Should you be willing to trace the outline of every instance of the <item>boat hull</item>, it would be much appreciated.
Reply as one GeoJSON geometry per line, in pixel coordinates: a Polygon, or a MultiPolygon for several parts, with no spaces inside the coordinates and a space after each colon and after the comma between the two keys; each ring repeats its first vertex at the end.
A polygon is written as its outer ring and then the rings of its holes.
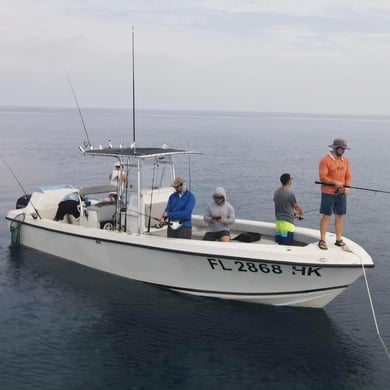
{"type": "MultiPolygon", "coordinates": [[[[36,218],[28,217],[20,223],[20,244],[56,256],[102,271],[166,288],[183,293],[208,297],[275,305],[285,305],[322,308],[342,292],[362,274],[361,253],[356,256],[356,261],[344,260],[341,255],[339,262],[323,256],[316,246],[301,248],[286,247],[283,257],[279,246],[232,242],[228,244],[194,240],[168,239],[162,235],[144,234],[130,234],[91,228],[36,218]]],[[[365,266],[374,266],[368,255],[365,266]]],[[[11,214],[8,219],[13,219],[11,214]]]]}

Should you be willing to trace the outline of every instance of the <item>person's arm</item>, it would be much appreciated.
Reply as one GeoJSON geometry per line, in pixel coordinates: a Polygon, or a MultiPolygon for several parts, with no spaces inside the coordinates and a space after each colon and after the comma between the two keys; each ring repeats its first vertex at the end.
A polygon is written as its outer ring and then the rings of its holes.
{"type": "Polygon", "coordinates": [[[304,210],[302,209],[298,203],[295,203],[293,206],[295,210],[299,213],[299,215],[303,216],[304,214],[304,210]]]}
{"type": "Polygon", "coordinates": [[[235,221],[235,211],[232,205],[230,203],[228,206],[228,214],[224,221],[227,225],[230,225],[234,223],[235,221]]]}
{"type": "Polygon", "coordinates": [[[352,184],[352,177],[349,161],[348,159],[347,164],[345,176],[345,184],[349,186],[352,184]]]}
{"type": "Polygon", "coordinates": [[[128,183],[127,179],[127,175],[124,171],[122,174],[122,180],[125,185],[126,187],[128,183]]]}
{"type": "Polygon", "coordinates": [[[203,220],[208,224],[210,224],[212,221],[212,217],[209,205],[206,209],[205,214],[204,212],[203,220]]]}
{"type": "MultiPolygon", "coordinates": [[[[345,185],[350,186],[352,183],[352,176],[350,167],[349,160],[346,160],[346,166],[345,177],[344,182],[345,180],[345,185]]],[[[346,195],[348,195],[350,193],[350,189],[346,187],[343,189],[343,193],[346,195]]]]}
{"type": "Polygon", "coordinates": [[[322,182],[330,184],[334,184],[332,179],[328,176],[329,171],[328,162],[328,157],[326,156],[320,160],[319,167],[319,181],[322,182]]]}
{"type": "Polygon", "coordinates": [[[168,212],[170,209],[172,201],[172,195],[170,195],[168,199],[168,201],[166,207],[163,212],[159,221],[162,225],[168,217],[168,212]]]}

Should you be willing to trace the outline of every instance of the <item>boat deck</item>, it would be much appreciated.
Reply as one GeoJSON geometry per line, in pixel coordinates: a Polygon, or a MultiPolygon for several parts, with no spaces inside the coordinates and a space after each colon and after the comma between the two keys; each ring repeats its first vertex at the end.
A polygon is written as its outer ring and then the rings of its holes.
{"type": "MultiPolygon", "coordinates": [[[[275,235],[261,233],[260,239],[256,241],[252,241],[252,243],[264,245],[279,245],[275,241],[275,235]]],[[[192,233],[192,240],[202,240],[207,230],[205,226],[194,225],[192,233]]],[[[166,228],[160,229],[153,228],[148,234],[158,236],[165,237],[167,233],[166,228]]],[[[238,236],[245,231],[232,229],[231,232],[231,236],[232,240],[238,240],[238,236]]],[[[294,241],[293,246],[305,246],[309,244],[307,243],[298,241],[294,241]]]]}

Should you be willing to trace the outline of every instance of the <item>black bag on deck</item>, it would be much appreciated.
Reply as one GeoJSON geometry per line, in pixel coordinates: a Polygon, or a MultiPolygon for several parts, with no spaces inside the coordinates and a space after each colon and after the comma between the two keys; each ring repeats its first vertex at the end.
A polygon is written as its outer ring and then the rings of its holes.
{"type": "Polygon", "coordinates": [[[244,233],[240,233],[237,237],[233,238],[233,240],[237,240],[241,242],[253,242],[258,241],[261,239],[261,235],[260,233],[252,232],[242,232],[244,233]]]}

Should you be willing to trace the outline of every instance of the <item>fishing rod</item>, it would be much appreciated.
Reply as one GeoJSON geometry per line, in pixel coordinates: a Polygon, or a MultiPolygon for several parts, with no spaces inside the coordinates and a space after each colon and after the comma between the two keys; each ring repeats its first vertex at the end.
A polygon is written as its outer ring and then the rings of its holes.
{"type": "MultiPolygon", "coordinates": [[[[294,213],[294,218],[299,220],[303,220],[305,217],[302,215],[298,213],[294,213]]],[[[306,213],[311,213],[319,210],[318,209],[317,207],[316,209],[312,209],[307,211],[304,211],[304,215],[308,214],[306,213]]]]}
{"type": "Polygon", "coordinates": [[[159,222],[159,224],[157,224],[153,227],[158,228],[160,228],[164,226],[164,225],[168,225],[176,229],[177,227],[182,225],[182,221],[173,221],[175,222],[170,221],[167,219],[163,222],[165,223],[160,223],[160,219],[147,214],[145,214],[136,210],[129,209],[128,212],[132,212],[146,217],[150,219],[152,219],[159,222]]]}
{"type": "Polygon", "coordinates": [[[155,177],[156,165],[156,163],[154,163],[153,170],[152,185],[150,199],[149,212],[148,223],[148,227],[147,231],[150,232],[151,222],[151,216],[153,201],[153,194],[155,177]]]}
{"type": "Polygon", "coordinates": [[[192,185],[191,180],[191,157],[189,153],[188,155],[188,178],[189,188],[190,192],[192,188],[191,183],[192,185]]]}
{"type": "MultiPolygon", "coordinates": [[[[385,193],[390,194],[390,191],[387,191],[375,189],[361,187],[357,187],[353,186],[343,185],[343,187],[353,189],[368,191],[377,193],[385,193]]],[[[320,181],[315,181],[315,184],[319,184],[329,186],[335,186],[335,184],[322,182],[320,181]]]]}
{"type": "Polygon", "coordinates": [[[160,219],[155,217],[150,216],[152,215],[145,214],[136,210],[129,209],[126,211],[130,212],[137,213],[135,214],[141,215],[154,220],[159,221],[160,221],[160,219]]]}
{"type": "MultiPolygon", "coordinates": [[[[22,190],[25,196],[28,197],[28,195],[21,183],[14,172],[2,155],[1,157],[2,159],[5,164],[11,173],[22,190]]],[[[35,212],[40,219],[42,219],[38,211],[30,199],[29,201],[35,212]]]]}
{"type": "Polygon", "coordinates": [[[132,113],[133,133],[133,144],[135,145],[136,136],[135,119],[135,73],[134,54],[134,27],[132,27],[132,108],[133,112],[132,113]]]}
{"type": "Polygon", "coordinates": [[[319,211],[319,208],[314,208],[316,209],[311,209],[303,212],[306,213],[304,214],[311,213],[317,211],[319,211]]]}
{"type": "MultiPolygon", "coordinates": [[[[316,209],[304,210],[304,215],[308,214],[309,213],[318,212],[319,210],[319,208],[314,208],[316,209]]],[[[303,215],[301,218],[297,218],[300,219],[304,219],[303,215]]]]}
{"type": "Polygon", "coordinates": [[[66,77],[68,81],[78,110],[82,123],[85,133],[87,140],[87,142],[88,144],[84,146],[87,147],[92,145],[90,141],[88,133],[86,127],[84,119],[79,105],[77,97],[75,92],[71,81],[70,78],[66,72],[65,73],[66,77]]]}

